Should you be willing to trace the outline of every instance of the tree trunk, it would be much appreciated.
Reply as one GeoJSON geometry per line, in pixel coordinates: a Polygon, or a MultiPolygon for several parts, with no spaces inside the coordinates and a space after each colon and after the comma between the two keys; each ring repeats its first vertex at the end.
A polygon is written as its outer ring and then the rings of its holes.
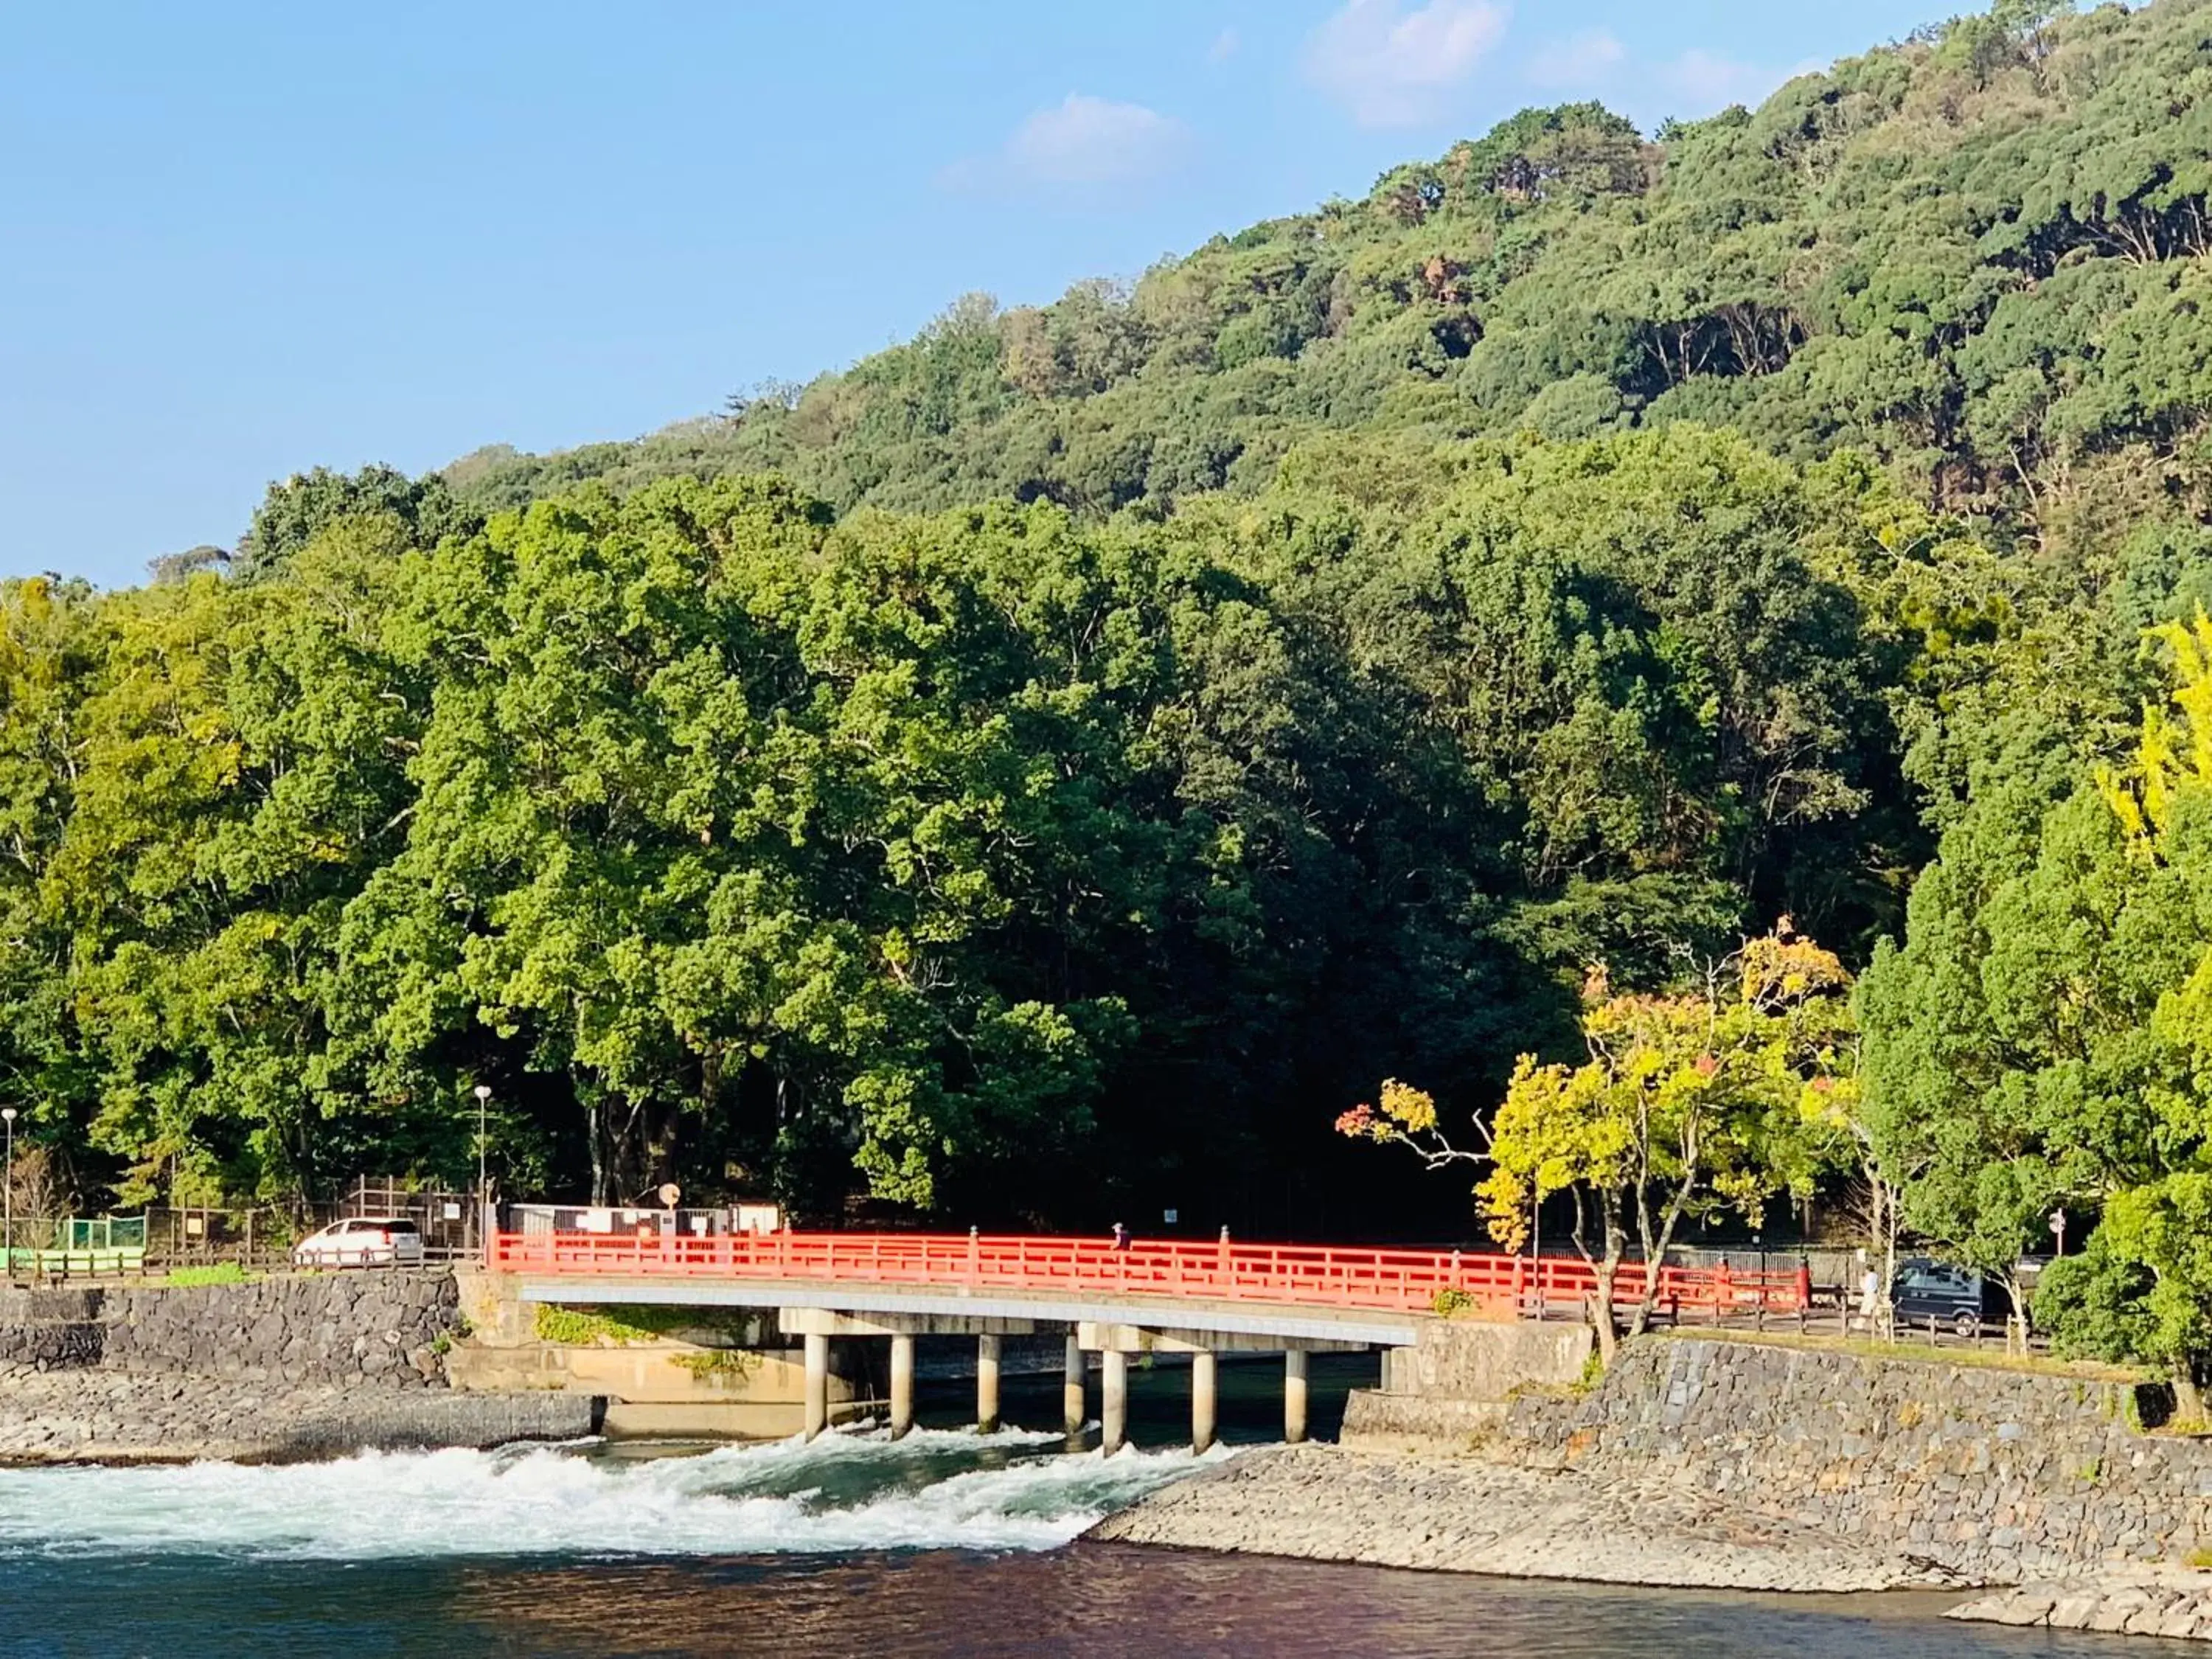
{"type": "Polygon", "coordinates": [[[1618,1252],[1611,1251],[1592,1264],[1595,1282],[1588,1317],[1597,1338],[1601,1364],[1610,1370],[1617,1353],[1620,1338],[1613,1311],[1614,1304],[1613,1292],[1619,1262],[1618,1252]]]}
{"type": "Polygon", "coordinates": [[[2199,1427],[2204,1423],[2205,1409],[2203,1392],[2196,1376],[2193,1363],[2185,1359],[2172,1368],[2171,1381],[2176,1402],[2175,1424],[2199,1427]]]}
{"type": "Polygon", "coordinates": [[[643,1112],[647,1126],[644,1139],[642,1164],[643,1188],[656,1191],[662,1185],[673,1181],[680,1112],[675,1106],[656,1106],[648,1103],[643,1112]]]}
{"type": "Polygon", "coordinates": [[[594,1206],[605,1206],[612,1203],[611,1175],[606,1160],[606,1137],[601,1103],[595,1097],[586,1102],[587,1137],[591,1162],[592,1199],[594,1206]]]}

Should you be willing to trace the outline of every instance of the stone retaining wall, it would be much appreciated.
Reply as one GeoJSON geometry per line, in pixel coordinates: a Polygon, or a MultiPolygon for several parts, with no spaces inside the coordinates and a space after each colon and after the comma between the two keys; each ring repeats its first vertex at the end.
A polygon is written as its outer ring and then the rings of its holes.
{"type": "Polygon", "coordinates": [[[341,1383],[361,1381],[417,1387],[442,1380],[439,1339],[453,1330],[458,1316],[455,1282],[447,1273],[375,1271],[274,1278],[251,1283],[176,1287],[0,1292],[0,1362],[51,1369],[100,1368],[143,1373],[195,1375],[228,1380],[341,1383]]]}
{"type": "Polygon", "coordinates": [[[2133,1425],[2133,1387],[2051,1374],[1710,1339],[1651,1338],[1627,1346],[1601,1383],[1582,1397],[1516,1399],[1490,1449],[1491,1455],[1594,1475],[1656,1474],[1743,1511],[1781,1515],[1835,1535],[1911,1551],[1977,1583],[2003,1583],[2130,1561],[2179,1560],[2212,1541],[2212,1443],[2142,1432],[2133,1425]]]}

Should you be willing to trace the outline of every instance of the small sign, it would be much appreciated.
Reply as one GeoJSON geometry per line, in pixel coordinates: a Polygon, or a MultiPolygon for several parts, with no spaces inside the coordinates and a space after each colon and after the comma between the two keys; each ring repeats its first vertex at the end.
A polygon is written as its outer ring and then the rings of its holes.
{"type": "Polygon", "coordinates": [[[447,1221],[456,1221],[461,1218],[461,1205],[456,1200],[445,1200],[441,1206],[441,1218],[447,1221]]]}
{"type": "Polygon", "coordinates": [[[1166,1208],[1163,1213],[1164,1224],[1172,1226],[1179,1224],[1179,1210],[1176,1208],[1166,1208]]]}
{"type": "Polygon", "coordinates": [[[190,1216],[185,1218],[185,1232],[188,1237],[202,1237],[205,1231],[205,1222],[204,1217],[190,1216]]]}

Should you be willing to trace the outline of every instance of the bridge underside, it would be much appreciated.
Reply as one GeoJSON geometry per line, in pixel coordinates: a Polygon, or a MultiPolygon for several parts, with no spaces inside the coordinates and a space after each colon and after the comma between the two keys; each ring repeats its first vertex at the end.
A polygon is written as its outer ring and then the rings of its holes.
{"type": "MultiPolygon", "coordinates": [[[[1010,1291],[969,1293],[942,1287],[903,1287],[802,1281],[690,1279],[659,1280],[611,1275],[519,1274],[519,1294],[525,1302],[586,1305],[716,1306],[784,1310],[804,1308],[858,1315],[902,1315],[955,1321],[992,1320],[1178,1330],[1314,1345],[1400,1347],[1413,1346],[1422,1316],[1410,1312],[1206,1301],[1180,1297],[1010,1291]]],[[[947,1334],[963,1328],[948,1323],[947,1334]]]]}

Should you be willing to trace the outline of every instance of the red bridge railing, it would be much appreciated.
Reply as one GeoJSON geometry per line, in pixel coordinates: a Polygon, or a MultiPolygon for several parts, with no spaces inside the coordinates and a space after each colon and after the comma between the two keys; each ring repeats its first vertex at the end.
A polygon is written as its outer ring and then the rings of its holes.
{"type": "MultiPolygon", "coordinates": [[[[485,1255],[492,1270],[623,1278],[713,1278],[1078,1293],[1108,1293],[1349,1309],[1431,1310],[1461,1297],[1495,1316],[1516,1316],[1579,1306],[1596,1288],[1594,1271],[1577,1258],[1529,1258],[1485,1252],[1442,1252],[1167,1241],[1135,1243],[1119,1251],[1105,1240],[1047,1237],[787,1232],[701,1237],[659,1232],[635,1235],[566,1232],[494,1234],[485,1255]]],[[[1802,1268],[1757,1271],[1665,1267],[1661,1273],[1658,1302],[1662,1310],[1723,1316],[1743,1312],[1797,1313],[1809,1304],[1808,1277],[1802,1268]]],[[[1643,1265],[1624,1264],[1614,1288],[1616,1304],[1630,1307],[1642,1296],[1643,1265]]]]}

